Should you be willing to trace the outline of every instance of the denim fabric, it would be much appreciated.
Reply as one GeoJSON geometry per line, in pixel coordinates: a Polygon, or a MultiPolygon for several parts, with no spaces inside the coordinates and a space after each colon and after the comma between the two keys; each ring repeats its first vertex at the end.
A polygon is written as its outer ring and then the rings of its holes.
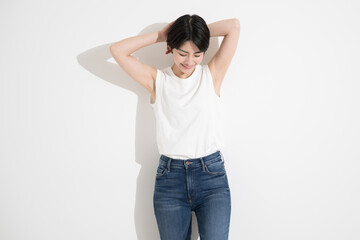
{"type": "Polygon", "coordinates": [[[160,156],[158,168],[157,169],[153,199],[154,211],[161,239],[162,240],[190,240],[191,232],[191,211],[194,211],[197,219],[200,238],[202,240],[227,240],[229,231],[231,207],[231,200],[229,184],[226,172],[224,159],[220,151],[218,151],[204,157],[185,160],[170,158],[164,155],[160,156]]]}

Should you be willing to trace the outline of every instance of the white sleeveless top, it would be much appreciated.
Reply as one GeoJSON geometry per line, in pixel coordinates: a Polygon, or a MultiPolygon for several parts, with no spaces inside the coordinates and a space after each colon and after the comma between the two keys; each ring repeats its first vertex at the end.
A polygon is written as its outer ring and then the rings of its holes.
{"type": "Polygon", "coordinates": [[[197,65],[191,76],[185,79],[181,79],[175,75],[170,66],[162,70],[157,69],[157,73],[155,85],[156,97],[155,102],[149,104],[153,107],[156,123],[156,132],[157,144],[159,153],[172,158],[181,159],[197,158],[205,156],[215,152],[223,147],[222,115],[221,98],[216,94],[208,65],[197,65]]]}

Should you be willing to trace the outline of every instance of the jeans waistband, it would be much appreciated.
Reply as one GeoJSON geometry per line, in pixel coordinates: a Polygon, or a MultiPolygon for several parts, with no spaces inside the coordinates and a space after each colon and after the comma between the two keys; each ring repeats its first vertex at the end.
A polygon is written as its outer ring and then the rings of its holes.
{"type": "Polygon", "coordinates": [[[162,154],[161,154],[160,158],[160,162],[161,160],[165,166],[165,163],[168,167],[169,170],[171,165],[171,167],[183,168],[185,165],[186,169],[188,167],[204,167],[205,164],[209,164],[212,162],[218,161],[219,160],[224,161],[223,156],[222,158],[222,154],[219,150],[211,154],[201,157],[197,158],[185,159],[177,159],[171,158],[162,154]]]}

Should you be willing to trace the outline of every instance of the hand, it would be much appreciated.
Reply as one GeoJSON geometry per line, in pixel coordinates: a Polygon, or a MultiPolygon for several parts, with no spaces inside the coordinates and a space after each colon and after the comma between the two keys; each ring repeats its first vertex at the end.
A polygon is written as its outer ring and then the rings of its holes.
{"type": "Polygon", "coordinates": [[[165,42],[167,41],[167,37],[169,29],[171,26],[175,21],[175,20],[171,22],[166,25],[162,30],[158,31],[158,42],[165,42]]]}

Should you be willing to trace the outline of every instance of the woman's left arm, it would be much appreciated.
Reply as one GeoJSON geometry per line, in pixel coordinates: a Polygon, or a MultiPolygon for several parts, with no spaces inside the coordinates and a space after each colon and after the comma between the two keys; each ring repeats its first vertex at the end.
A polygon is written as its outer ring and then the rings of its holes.
{"type": "Polygon", "coordinates": [[[230,64],[236,50],[239,37],[240,33],[240,21],[236,18],[231,19],[227,19],[208,24],[208,29],[209,27],[211,37],[224,36],[221,45],[217,51],[208,64],[209,68],[214,79],[214,81],[218,88],[220,88],[221,83],[223,80],[226,72],[230,64]]]}

